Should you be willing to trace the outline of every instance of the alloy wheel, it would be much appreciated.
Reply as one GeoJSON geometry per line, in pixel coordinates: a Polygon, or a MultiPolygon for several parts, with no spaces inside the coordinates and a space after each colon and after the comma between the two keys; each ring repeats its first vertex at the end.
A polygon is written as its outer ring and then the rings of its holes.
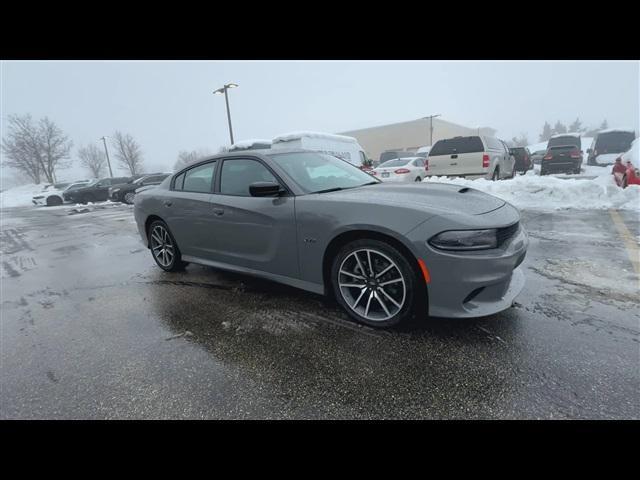
{"type": "Polygon", "coordinates": [[[369,248],[362,248],[349,253],[341,264],[338,273],[338,286],[343,299],[350,309],[371,322],[384,321],[393,317],[402,310],[407,294],[407,286],[401,270],[397,264],[388,256],[377,250],[369,248]]]}
{"type": "Polygon", "coordinates": [[[168,232],[162,225],[157,225],[152,229],[151,236],[151,244],[152,252],[157,262],[162,266],[166,268],[169,268],[173,261],[175,256],[175,248],[168,232]]]}

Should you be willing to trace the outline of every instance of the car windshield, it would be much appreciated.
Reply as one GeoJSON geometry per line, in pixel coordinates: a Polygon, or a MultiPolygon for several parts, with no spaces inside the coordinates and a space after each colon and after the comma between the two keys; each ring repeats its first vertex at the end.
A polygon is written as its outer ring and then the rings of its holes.
{"type": "Polygon", "coordinates": [[[595,148],[599,151],[616,153],[625,152],[630,149],[630,148],[635,136],[633,132],[610,132],[608,133],[600,134],[597,139],[595,148]]]}
{"type": "Polygon", "coordinates": [[[378,168],[386,168],[403,166],[408,164],[414,158],[400,158],[402,159],[397,159],[389,160],[381,164],[378,168]]]}
{"type": "Polygon", "coordinates": [[[305,193],[317,193],[326,191],[352,188],[379,182],[378,180],[351,164],[334,156],[313,152],[299,152],[269,155],[271,159],[285,171],[305,193]]]}

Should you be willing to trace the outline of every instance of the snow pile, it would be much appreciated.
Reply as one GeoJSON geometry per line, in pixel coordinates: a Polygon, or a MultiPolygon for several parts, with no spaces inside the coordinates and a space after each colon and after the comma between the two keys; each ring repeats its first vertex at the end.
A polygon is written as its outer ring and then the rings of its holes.
{"type": "Polygon", "coordinates": [[[484,179],[471,180],[460,178],[436,177],[426,177],[423,182],[436,182],[453,184],[477,189],[500,198],[522,209],[556,210],[563,209],[609,209],[640,210],[640,186],[632,185],[624,189],[617,186],[611,175],[601,175],[592,179],[569,178],[565,179],[551,176],[537,176],[530,170],[526,175],[517,176],[513,179],[498,181],[492,181],[484,179]]]}
{"type": "Polygon", "coordinates": [[[28,184],[8,189],[0,193],[0,208],[4,208],[24,206],[32,205],[32,197],[43,193],[44,187],[43,183],[39,185],[33,184],[28,184]]]}
{"type": "Polygon", "coordinates": [[[622,156],[623,163],[625,163],[630,160],[632,164],[635,168],[640,168],[640,139],[635,139],[632,144],[631,149],[622,156]]]}
{"type": "Polygon", "coordinates": [[[240,141],[233,144],[229,149],[229,151],[251,149],[255,147],[265,148],[266,145],[271,145],[271,140],[267,139],[249,139],[240,141]]]}
{"type": "Polygon", "coordinates": [[[316,138],[335,141],[353,143],[357,143],[357,140],[355,138],[347,136],[324,133],[320,132],[304,131],[296,131],[274,137],[273,142],[274,143],[284,142],[301,139],[302,138],[316,138]]]}

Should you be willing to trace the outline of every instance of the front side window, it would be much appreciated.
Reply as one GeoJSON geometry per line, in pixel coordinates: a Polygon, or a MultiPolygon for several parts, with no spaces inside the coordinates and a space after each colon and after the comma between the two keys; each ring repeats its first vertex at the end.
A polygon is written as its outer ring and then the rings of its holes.
{"type": "Polygon", "coordinates": [[[225,195],[250,196],[249,187],[252,183],[259,182],[270,182],[279,183],[270,171],[259,161],[250,159],[235,159],[224,161],[222,168],[220,184],[220,193],[225,195]]]}
{"type": "Polygon", "coordinates": [[[271,155],[269,156],[282,168],[305,193],[312,193],[332,189],[352,188],[372,183],[380,183],[375,178],[349,163],[329,155],[313,152],[299,152],[271,155]]]}
{"type": "Polygon", "coordinates": [[[214,175],[217,162],[211,162],[193,168],[188,170],[184,173],[177,177],[173,189],[180,190],[178,181],[183,174],[184,176],[181,190],[186,192],[203,193],[210,193],[212,189],[214,175]]]}

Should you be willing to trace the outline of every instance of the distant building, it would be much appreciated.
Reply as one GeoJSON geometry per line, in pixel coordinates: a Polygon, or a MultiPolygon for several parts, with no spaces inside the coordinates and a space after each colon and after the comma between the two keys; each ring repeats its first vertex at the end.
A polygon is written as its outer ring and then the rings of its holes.
{"type": "MultiPolygon", "coordinates": [[[[414,152],[421,147],[430,145],[430,120],[423,118],[409,121],[350,131],[340,133],[340,134],[355,137],[371,159],[377,162],[382,152],[398,150],[414,152]]],[[[433,118],[433,143],[441,139],[457,136],[481,135],[494,136],[497,130],[487,127],[470,128],[437,118],[433,118]]]]}

